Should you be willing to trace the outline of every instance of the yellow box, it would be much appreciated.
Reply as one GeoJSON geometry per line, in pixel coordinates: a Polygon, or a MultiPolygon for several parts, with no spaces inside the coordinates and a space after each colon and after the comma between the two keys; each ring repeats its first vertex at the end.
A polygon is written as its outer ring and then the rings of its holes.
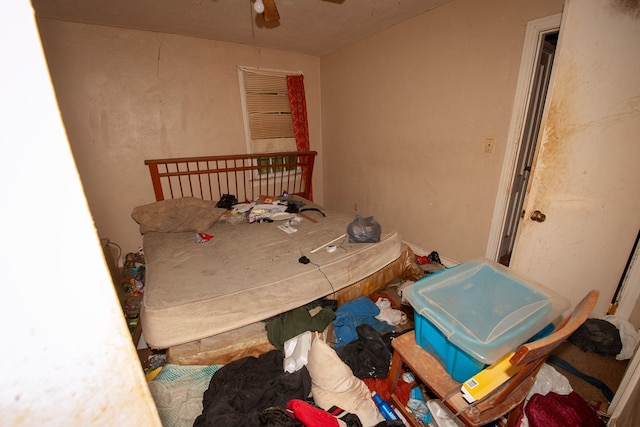
{"type": "Polygon", "coordinates": [[[462,384],[461,389],[464,398],[470,403],[472,403],[483,398],[519,372],[522,366],[515,366],[510,363],[509,359],[513,356],[514,352],[510,352],[493,364],[486,368],[462,384]]]}

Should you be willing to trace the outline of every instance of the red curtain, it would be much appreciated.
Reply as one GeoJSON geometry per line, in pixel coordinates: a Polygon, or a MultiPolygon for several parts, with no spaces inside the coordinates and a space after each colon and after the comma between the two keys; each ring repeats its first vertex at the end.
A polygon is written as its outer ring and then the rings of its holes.
{"type": "Polygon", "coordinates": [[[304,75],[288,75],[286,78],[291,112],[296,145],[298,151],[309,151],[310,146],[309,141],[308,125],[306,107],[306,103],[304,85],[304,75]]]}
{"type": "MultiPolygon", "coordinates": [[[[306,106],[306,101],[304,87],[304,75],[288,75],[286,78],[294,133],[296,142],[297,151],[309,151],[310,149],[308,126],[306,106]]],[[[311,186],[311,182],[307,182],[310,198],[312,195],[311,186]]],[[[303,165],[303,176],[306,168],[303,165]]]]}

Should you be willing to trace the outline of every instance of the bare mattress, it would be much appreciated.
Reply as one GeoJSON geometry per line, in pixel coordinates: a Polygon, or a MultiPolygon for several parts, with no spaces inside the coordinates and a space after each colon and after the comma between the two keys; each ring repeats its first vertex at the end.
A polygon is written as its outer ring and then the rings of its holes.
{"type": "Polygon", "coordinates": [[[233,330],[271,317],[333,293],[376,272],[399,257],[401,253],[401,239],[397,231],[385,229],[383,223],[380,243],[349,243],[346,228],[355,217],[323,209],[325,216],[316,211],[305,211],[307,218],[293,227],[298,230],[290,235],[278,228],[287,221],[233,224],[221,221],[215,223],[205,232],[215,237],[207,242],[197,243],[192,232],[146,232],[143,237],[146,268],[145,289],[141,318],[145,341],[153,348],[166,348],[233,330]],[[312,251],[343,235],[335,244],[336,248],[331,252],[324,248],[312,251]],[[305,265],[298,260],[304,255],[311,261],[305,265]]]}

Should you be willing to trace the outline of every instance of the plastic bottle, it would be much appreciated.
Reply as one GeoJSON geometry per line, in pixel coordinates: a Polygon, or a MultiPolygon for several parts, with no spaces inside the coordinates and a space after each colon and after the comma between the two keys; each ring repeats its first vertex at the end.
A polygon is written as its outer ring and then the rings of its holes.
{"type": "Polygon", "coordinates": [[[378,407],[385,420],[401,420],[397,414],[393,409],[390,404],[383,399],[374,391],[372,395],[374,401],[378,407]]]}

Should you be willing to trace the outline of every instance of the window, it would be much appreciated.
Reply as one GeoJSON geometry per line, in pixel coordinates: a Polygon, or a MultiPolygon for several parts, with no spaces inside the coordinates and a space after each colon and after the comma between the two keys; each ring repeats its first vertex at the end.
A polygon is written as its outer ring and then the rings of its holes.
{"type": "MultiPolygon", "coordinates": [[[[304,83],[304,76],[300,73],[244,67],[238,69],[245,128],[247,151],[251,153],[306,152],[310,150],[304,83]]],[[[295,180],[302,179],[308,169],[305,164],[307,160],[298,156],[281,156],[268,155],[257,160],[260,167],[256,177],[276,172],[283,181],[285,174],[289,177],[293,176],[295,180]]],[[[308,178],[309,193],[311,197],[311,182],[308,178]]]]}
{"type": "Polygon", "coordinates": [[[240,67],[239,72],[243,110],[245,122],[245,131],[248,153],[261,153],[291,151],[297,151],[286,79],[287,75],[299,75],[300,73],[240,67]]]}

